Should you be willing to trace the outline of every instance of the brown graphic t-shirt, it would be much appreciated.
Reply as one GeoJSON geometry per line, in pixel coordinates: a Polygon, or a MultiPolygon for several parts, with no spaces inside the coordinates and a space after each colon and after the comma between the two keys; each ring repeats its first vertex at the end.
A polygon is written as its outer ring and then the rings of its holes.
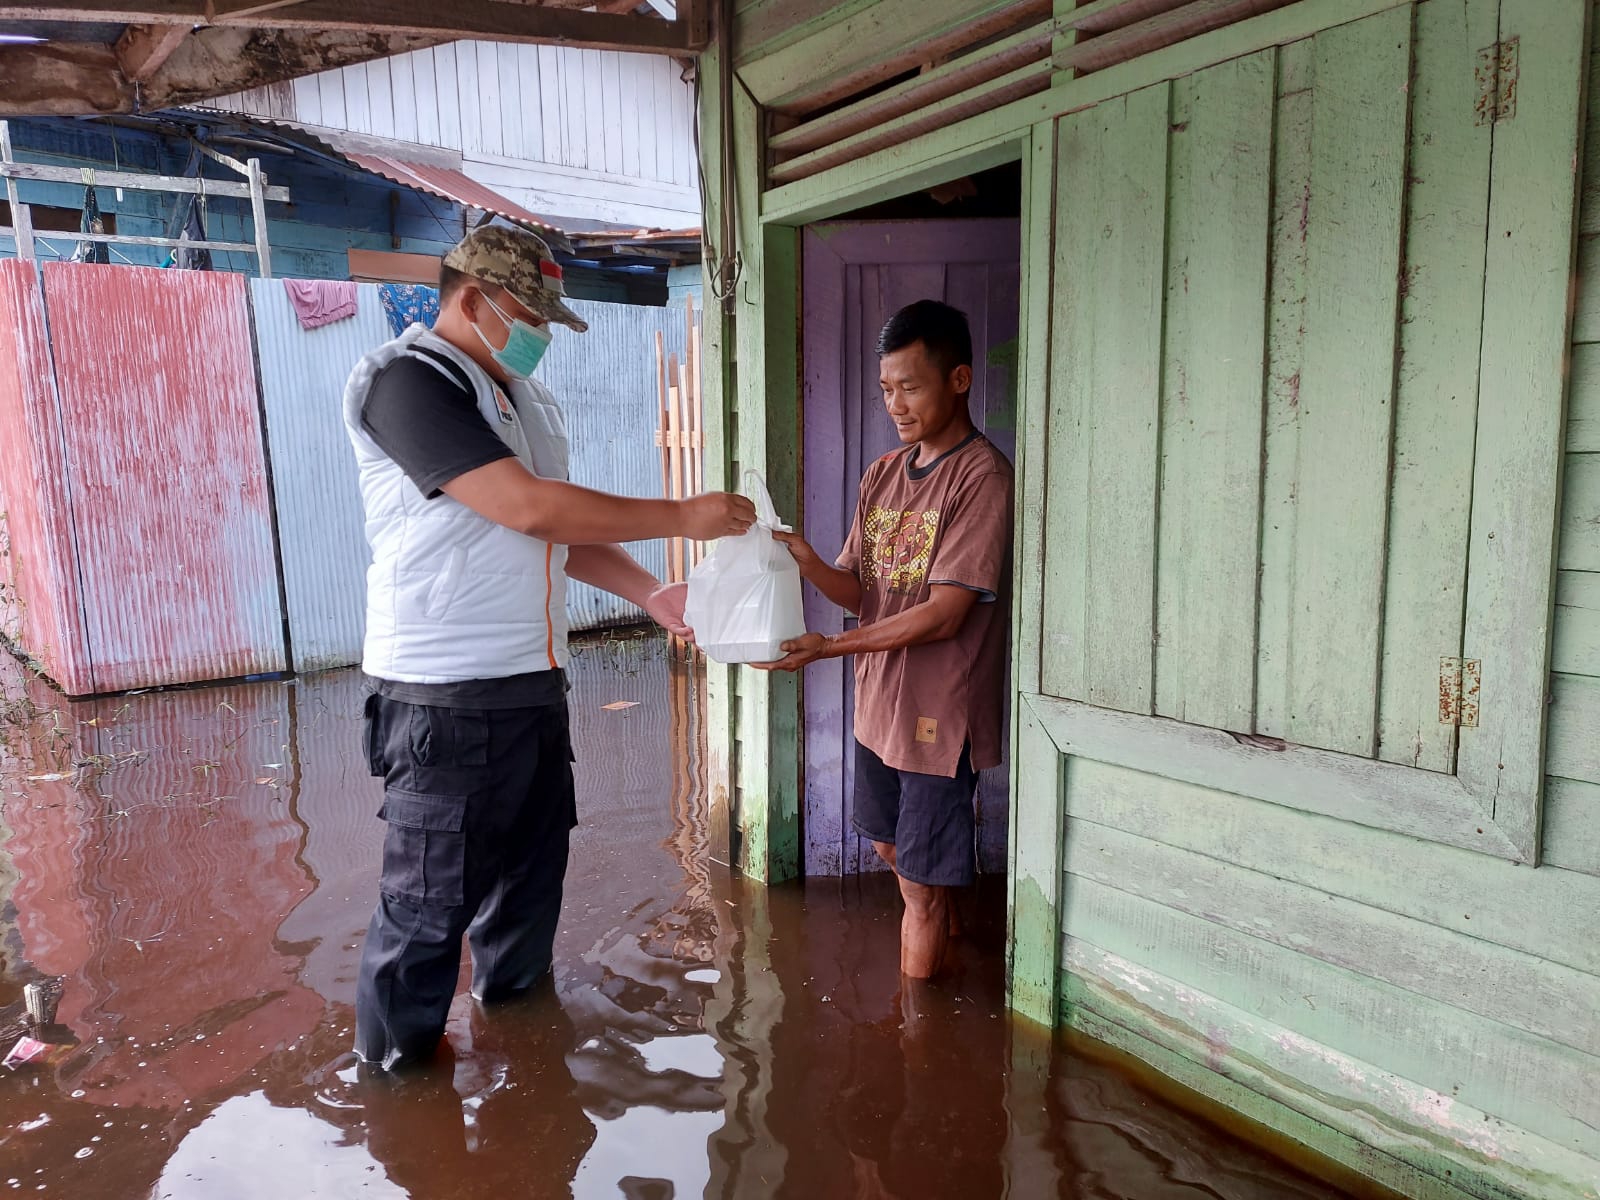
{"type": "Polygon", "coordinates": [[[977,771],[1000,765],[1003,688],[1007,649],[1013,474],[1009,460],[979,433],[927,465],[912,467],[917,447],[894,451],[873,463],[862,480],[855,521],[837,565],[856,574],[862,584],[861,626],[866,627],[928,600],[932,585],[951,584],[977,591],[978,598],[955,638],[893,651],[856,655],[855,737],[891,768],[954,778],[963,748],[970,740],[973,766],[977,771]]]}

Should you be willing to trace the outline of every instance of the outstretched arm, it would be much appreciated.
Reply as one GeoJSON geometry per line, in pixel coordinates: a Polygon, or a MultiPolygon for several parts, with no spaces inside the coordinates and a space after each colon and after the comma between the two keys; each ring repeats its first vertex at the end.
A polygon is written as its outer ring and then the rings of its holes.
{"type": "Polygon", "coordinates": [[[621,546],[614,544],[582,544],[569,547],[567,566],[567,576],[616,595],[643,609],[656,622],[671,633],[692,640],[693,634],[682,618],[687,584],[663,584],[640,565],[621,546]]]}
{"type": "Polygon", "coordinates": [[[463,473],[442,485],[442,492],[493,522],[549,542],[574,545],[650,539],[679,535],[695,540],[710,540],[744,532],[755,520],[754,506],[743,496],[725,493],[709,493],[684,500],[643,499],[613,495],[563,481],[538,477],[513,458],[503,458],[463,473]]]}
{"type": "Polygon", "coordinates": [[[933,585],[928,600],[875,624],[833,635],[808,633],[781,646],[787,653],[785,658],[770,664],[759,664],[761,669],[795,671],[818,660],[856,654],[881,652],[950,639],[957,634],[978,598],[978,592],[956,585],[933,585]]]}
{"type": "Polygon", "coordinates": [[[862,592],[860,581],[855,573],[832,565],[823,560],[800,534],[773,531],[772,537],[786,545],[797,563],[802,577],[815,586],[834,604],[859,616],[862,592]]]}

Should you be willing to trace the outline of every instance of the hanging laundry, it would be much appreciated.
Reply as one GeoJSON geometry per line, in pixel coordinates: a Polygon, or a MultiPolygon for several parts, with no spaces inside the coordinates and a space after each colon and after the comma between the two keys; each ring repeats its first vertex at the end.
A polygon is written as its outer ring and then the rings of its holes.
{"type": "Polygon", "coordinates": [[[358,308],[358,288],[356,283],[347,281],[284,279],[283,283],[290,303],[302,327],[309,330],[355,316],[358,308]]]}
{"type": "MultiPolygon", "coordinates": [[[[105,223],[99,207],[96,189],[93,185],[86,187],[83,208],[80,223],[80,233],[102,235],[106,233],[105,223]]],[[[72,258],[72,262],[110,264],[109,246],[102,242],[79,242],[72,258]]]]}
{"type": "MultiPolygon", "coordinates": [[[[176,237],[187,241],[206,241],[206,234],[204,224],[204,198],[191,195],[178,197],[178,210],[169,228],[168,236],[176,237]]],[[[161,266],[190,270],[211,270],[213,266],[210,251],[206,249],[180,246],[170,252],[161,266]]]]}
{"type": "MultiPolygon", "coordinates": [[[[175,199],[173,212],[167,223],[165,236],[190,241],[207,241],[205,226],[206,198],[203,194],[180,194],[175,199]]],[[[192,270],[211,270],[213,266],[210,250],[180,246],[173,249],[162,262],[161,266],[192,270]]],[[[192,144],[187,162],[180,176],[187,178],[199,176],[200,152],[197,144],[192,144]]]]}
{"type": "Polygon", "coordinates": [[[397,337],[414,322],[432,328],[439,314],[438,289],[420,284],[382,284],[379,289],[379,295],[393,333],[397,337]]]}

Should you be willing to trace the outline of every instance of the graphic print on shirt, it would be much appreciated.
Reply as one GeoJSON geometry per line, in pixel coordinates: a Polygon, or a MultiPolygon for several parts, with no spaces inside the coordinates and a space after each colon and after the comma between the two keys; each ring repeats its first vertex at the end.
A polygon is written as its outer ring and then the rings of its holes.
{"type": "Polygon", "coordinates": [[[872,506],[865,516],[863,527],[864,553],[862,557],[866,584],[879,582],[891,593],[908,595],[917,593],[927,579],[934,544],[940,521],[940,510],[908,511],[872,506]]]}

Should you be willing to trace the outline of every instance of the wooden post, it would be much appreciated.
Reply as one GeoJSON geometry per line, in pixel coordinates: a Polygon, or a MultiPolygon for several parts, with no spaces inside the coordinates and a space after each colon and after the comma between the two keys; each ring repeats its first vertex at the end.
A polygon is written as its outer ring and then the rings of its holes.
{"type": "MultiPolygon", "coordinates": [[[[695,335],[694,303],[692,296],[685,296],[685,313],[686,349],[682,388],[685,409],[686,465],[686,487],[690,495],[699,495],[703,489],[700,383],[701,366],[699,348],[695,335]]],[[[703,551],[703,543],[695,542],[689,545],[689,558],[691,567],[701,559],[703,551]]]]}
{"type": "MultiPolygon", "coordinates": [[[[670,498],[677,500],[685,499],[683,451],[683,423],[681,417],[681,408],[683,400],[681,383],[668,382],[668,410],[667,435],[669,464],[670,498]]],[[[669,546],[670,569],[675,569],[674,581],[687,579],[685,539],[679,536],[671,539],[669,546]]],[[[675,355],[668,355],[668,380],[681,380],[682,370],[675,355]]]]}
{"type": "MultiPolygon", "coordinates": [[[[698,494],[695,484],[695,461],[698,454],[693,433],[695,423],[693,417],[692,378],[685,363],[679,367],[678,380],[678,393],[681,410],[680,423],[680,438],[683,448],[683,456],[680,465],[684,495],[698,494]]],[[[696,558],[695,547],[684,538],[683,544],[687,565],[692,566],[696,558]]]]}
{"type": "MultiPolygon", "coordinates": [[[[658,420],[657,443],[660,448],[660,472],[662,496],[668,499],[682,499],[674,478],[674,398],[668,383],[668,358],[665,351],[663,332],[658,330],[655,335],[656,372],[658,392],[657,411],[658,420]]],[[[672,583],[682,582],[685,578],[673,549],[682,542],[675,537],[667,540],[665,560],[665,582],[672,583]]],[[[669,658],[687,655],[686,647],[677,635],[668,633],[669,658]]]]}
{"type": "Polygon", "coordinates": [[[694,432],[694,488],[697,493],[704,489],[704,447],[703,366],[701,351],[701,331],[697,324],[690,329],[690,344],[695,366],[689,378],[693,391],[693,405],[692,420],[694,432]]]}
{"type": "MultiPolygon", "coordinates": [[[[18,257],[26,261],[34,261],[35,253],[30,208],[20,202],[16,178],[6,175],[6,192],[11,215],[11,222],[18,257]]],[[[0,159],[9,164],[14,161],[8,121],[0,121],[0,159]]]]}
{"type": "Polygon", "coordinates": [[[250,158],[247,163],[250,198],[254,228],[259,277],[266,279],[272,276],[265,207],[265,181],[258,158],[250,158]]]}
{"type": "Polygon", "coordinates": [[[660,448],[660,469],[663,498],[671,498],[669,466],[669,448],[667,407],[668,403],[666,361],[663,332],[657,330],[655,338],[658,396],[658,428],[657,443],[660,448]]]}

